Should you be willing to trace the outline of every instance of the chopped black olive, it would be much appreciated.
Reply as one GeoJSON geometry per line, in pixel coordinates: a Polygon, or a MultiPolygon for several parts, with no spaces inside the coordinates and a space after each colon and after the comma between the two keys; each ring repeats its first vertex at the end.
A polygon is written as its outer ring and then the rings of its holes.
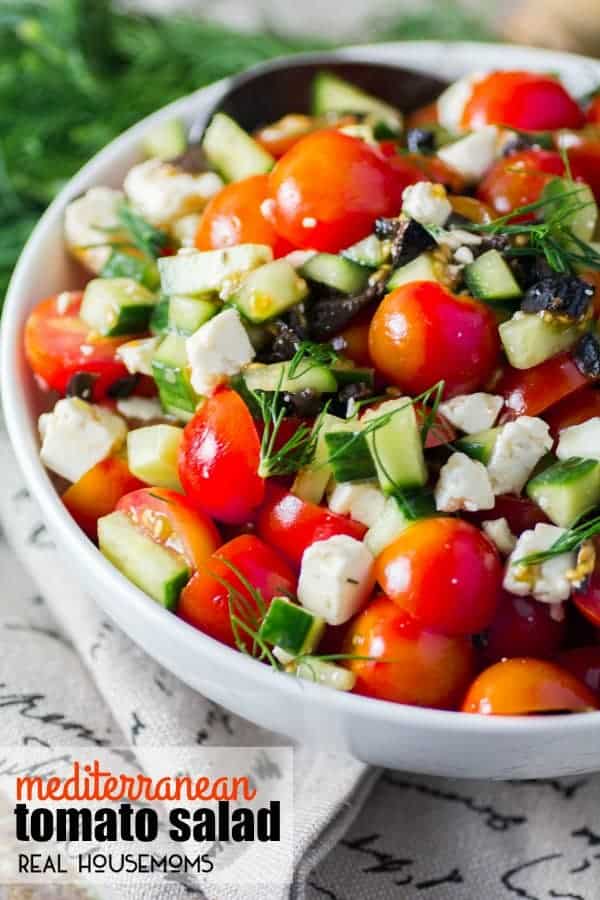
{"type": "Polygon", "coordinates": [[[171,160],[172,164],[177,166],[190,174],[196,174],[205,172],[210,168],[203,150],[200,144],[192,144],[181,154],[171,160]]]}
{"type": "Polygon", "coordinates": [[[131,396],[139,381],[139,374],[131,374],[122,377],[113,382],[107,390],[107,395],[114,399],[118,398],[123,399],[131,396]]]}
{"type": "Polygon", "coordinates": [[[471,248],[477,256],[483,253],[493,249],[503,253],[507,251],[510,246],[510,240],[508,236],[503,234],[491,234],[483,237],[481,244],[475,246],[471,248]]]}
{"type": "Polygon", "coordinates": [[[582,374],[591,378],[596,378],[600,376],[600,343],[597,337],[591,333],[586,333],[580,338],[572,352],[575,363],[582,374]]]}
{"type": "Polygon", "coordinates": [[[516,132],[513,138],[505,144],[501,154],[506,158],[516,153],[533,148],[553,149],[553,141],[551,132],[516,132]]]}
{"type": "Polygon", "coordinates": [[[408,130],[406,137],[406,142],[408,150],[413,153],[421,153],[426,154],[435,152],[436,146],[436,138],[435,131],[431,129],[421,128],[413,128],[408,130]]]}
{"type": "Polygon", "coordinates": [[[310,328],[306,305],[303,302],[293,307],[288,313],[287,320],[291,329],[298,335],[301,340],[307,339],[309,336],[310,328]]]}
{"type": "Polygon", "coordinates": [[[393,267],[406,265],[422,253],[436,246],[436,241],[428,231],[419,223],[411,219],[401,221],[400,227],[392,241],[390,256],[393,267]]]}
{"type": "Polygon", "coordinates": [[[380,217],[375,220],[374,227],[374,231],[376,236],[381,239],[385,239],[394,238],[396,235],[400,226],[401,220],[398,218],[388,218],[380,217]]]}
{"type": "Polygon", "coordinates": [[[69,380],[66,389],[66,397],[75,397],[87,401],[92,401],[94,383],[98,376],[89,372],[76,372],[69,380]]]}
{"type": "Polygon", "coordinates": [[[342,418],[346,418],[348,411],[348,404],[350,400],[358,401],[368,399],[373,396],[373,390],[372,386],[365,382],[350,383],[341,388],[337,395],[330,402],[328,409],[332,414],[342,418]]]}
{"type": "Polygon", "coordinates": [[[371,282],[365,290],[359,294],[348,296],[342,294],[326,297],[315,302],[311,309],[310,316],[310,338],[317,341],[327,341],[348,325],[351,320],[366,307],[382,298],[385,292],[385,285],[387,278],[378,278],[372,277],[371,282]]]}
{"type": "Polygon", "coordinates": [[[273,335],[272,343],[258,354],[258,358],[260,362],[271,363],[284,362],[293,358],[301,342],[301,339],[294,329],[289,326],[284,320],[277,320],[271,327],[271,331],[273,335]]]}
{"type": "Polygon", "coordinates": [[[303,418],[312,418],[318,415],[323,405],[323,401],[322,397],[318,392],[311,388],[306,388],[298,392],[290,393],[287,392],[283,394],[283,401],[293,414],[303,418]]]}
{"type": "Polygon", "coordinates": [[[554,275],[542,279],[528,289],[525,294],[521,303],[521,310],[532,313],[545,312],[558,317],[563,317],[574,321],[578,321],[586,318],[590,311],[595,289],[592,285],[575,276],[565,275],[554,275]]]}

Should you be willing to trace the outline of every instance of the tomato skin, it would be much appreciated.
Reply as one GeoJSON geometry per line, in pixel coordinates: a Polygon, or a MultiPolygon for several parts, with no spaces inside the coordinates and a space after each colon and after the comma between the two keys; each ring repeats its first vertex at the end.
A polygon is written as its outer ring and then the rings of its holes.
{"type": "Polygon", "coordinates": [[[120,457],[115,456],[104,459],[94,466],[66,490],[62,497],[62,501],[79,526],[93,541],[97,541],[97,525],[98,519],[113,512],[118,502],[124,495],[145,487],[141,481],[132,475],[125,460],[120,457]]]}
{"type": "Polygon", "coordinates": [[[117,508],[125,513],[134,525],[158,543],[166,544],[182,553],[190,567],[194,570],[202,569],[208,559],[217,549],[221,543],[219,532],[209,517],[194,507],[188,498],[170,489],[145,487],[126,495],[119,500],[117,508]]]}
{"type": "Polygon", "coordinates": [[[564,353],[551,358],[536,366],[525,370],[519,370],[508,367],[494,388],[494,392],[505,397],[505,411],[502,416],[502,422],[524,415],[536,416],[577,390],[589,384],[589,379],[581,373],[570,354],[564,353]]]}
{"type": "Polygon", "coordinates": [[[436,517],[415,522],[375,559],[375,576],[386,595],[425,627],[450,636],[468,635],[483,631],[491,622],[498,606],[502,576],[502,566],[496,549],[483,533],[468,522],[447,517],[436,517]]]}
{"type": "Polygon", "coordinates": [[[560,621],[552,618],[550,605],[502,591],[500,603],[495,616],[483,636],[485,644],[482,655],[489,665],[504,658],[521,657],[551,658],[556,654],[565,639],[567,627],[566,618],[560,621]]]}
{"type": "Polygon", "coordinates": [[[73,375],[80,372],[87,372],[96,376],[93,387],[93,400],[99,401],[105,398],[107,390],[114,382],[128,374],[126,368],[115,356],[117,348],[126,341],[128,337],[106,338],[90,334],[90,328],[78,317],[83,297],[83,292],[66,292],[39,302],[27,319],[24,336],[25,352],[29,364],[34,372],[42,381],[45,388],[65,394],[69,382],[73,375]],[[63,296],[69,296],[69,301],[64,311],[61,306],[63,296]]]}
{"type": "Polygon", "coordinates": [[[257,473],[260,460],[260,444],[257,429],[248,409],[239,395],[231,390],[225,389],[208,398],[185,427],[179,455],[179,473],[182,486],[194,505],[203,510],[215,519],[231,524],[240,524],[247,520],[264,497],[264,481],[257,473]]]}
{"type": "MultiPolygon", "coordinates": [[[[583,590],[574,592],[572,596],[572,601],[584,618],[596,627],[600,627],[600,565],[597,564],[588,582],[583,590]]],[[[595,540],[595,550],[598,555],[600,547],[595,540]]]]}
{"type": "Polygon", "coordinates": [[[426,630],[387,597],[379,595],[348,625],[343,651],[348,654],[376,658],[372,660],[350,660],[344,664],[357,676],[354,692],[362,695],[404,704],[447,709],[456,708],[474,672],[474,655],[471,642],[463,637],[449,637],[426,630]],[[389,662],[377,662],[378,657],[389,662]]]}
{"type": "Polygon", "coordinates": [[[408,114],[406,118],[406,128],[412,128],[434,124],[438,123],[438,117],[437,100],[408,114]]]}
{"type": "Polygon", "coordinates": [[[528,658],[514,658],[499,662],[482,672],[470,686],[462,706],[462,712],[489,715],[522,715],[552,712],[583,712],[598,708],[598,703],[592,692],[568,671],[550,662],[528,658]]]}
{"type": "Polygon", "coordinates": [[[600,646],[585,646],[566,650],[560,653],[557,658],[557,663],[581,681],[595,694],[596,698],[600,701],[600,646]]]}
{"type": "Polygon", "coordinates": [[[395,171],[379,152],[358,139],[332,130],[323,130],[302,139],[278,161],[269,176],[270,192],[273,199],[272,220],[277,232],[298,248],[335,252],[357,241],[368,234],[376,217],[396,215],[401,207],[402,193],[411,179],[395,171]]]}
{"type": "Polygon", "coordinates": [[[209,201],[201,217],[195,239],[195,246],[202,251],[229,247],[241,243],[252,243],[265,244],[272,247],[275,256],[283,255],[293,249],[288,242],[279,237],[273,226],[264,216],[261,211],[261,205],[268,197],[268,175],[255,175],[227,185],[223,188],[209,201]]]}
{"type": "Polygon", "coordinates": [[[427,180],[445,185],[448,189],[454,193],[459,194],[463,193],[468,183],[462,174],[450,166],[437,156],[429,156],[417,153],[410,153],[402,156],[401,159],[409,162],[418,169],[427,180]]]}
{"type": "Polygon", "coordinates": [[[600,391],[590,386],[576,391],[544,412],[544,418],[548,424],[553,437],[557,439],[560,430],[585,422],[590,418],[600,416],[600,391]]]}
{"type": "Polygon", "coordinates": [[[476,129],[488,124],[496,124],[530,131],[551,130],[562,128],[581,129],[585,120],[582,110],[557,79],[541,74],[517,71],[492,72],[473,84],[471,95],[463,111],[462,126],[468,129],[476,129]]]}
{"type": "MultiPolygon", "coordinates": [[[[564,164],[559,153],[553,151],[532,149],[513,154],[499,161],[492,167],[478,187],[476,193],[478,199],[489,206],[497,216],[504,216],[518,208],[538,201],[546,184],[553,178],[565,174],[564,164]]],[[[533,213],[515,217],[514,222],[533,220],[533,213]]]]}
{"type": "Polygon", "coordinates": [[[356,366],[370,368],[372,364],[369,352],[369,329],[373,313],[373,309],[367,309],[362,312],[340,333],[339,338],[343,339],[344,343],[342,351],[343,356],[353,361],[356,366]]]}
{"type": "Polygon", "coordinates": [[[305,549],[316,541],[325,540],[335,535],[345,534],[361,541],[367,530],[365,526],[349,518],[331,512],[324,508],[302,500],[294,495],[275,485],[268,485],[265,501],[258,513],[257,522],[257,530],[260,537],[267,543],[285,556],[294,566],[299,567],[305,549]]]}
{"type": "Polygon", "coordinates": [[[568,156],[573,176],[577,180],[581,180],[587,183],[592,190],[596,201],[600,201],[600,141],[585,140],[569,149],[568,156]]]}
{"type": "MultiPolygon", "coordinates": [[[[232,647],[236,646],[230,615],[227,584],[242,595],[253,612],[259,613],[255,602],[247,588],[228,564],[233,565],[251,585],[259,591],[267,606],[276,595],[294,595],[297,581],[287,563],[269,547],[253,535],[242,535],[226,543],[208,558],[202,569],[196,572],[181,593],[176,614],[188,623],[214,638],[232,647]]],[[[240,618],[255,627],[255,623],[248,622],[248,617],[239,606],[236,611],[240,618]]],[[[244,635],[244,643],[248,647],[252,640],[244,635]]]]}
{"type": "Polygon", "coordinates": [[[369,334],[369,349],[372,360],[381,374],[400,388],[414,395],[421,393],[431,387],[441,379],[445,381],[445,397],[475,391],[485,383],[494,369],[499,353],[499,339],[493,313],[482,303],[467,297],[456,297],[440,284],[429,281],[418,281],[401,286],[384,297],[373,317],[369,334]]]}
{"type": "Polygon", "coordinates": [[[505,518],[512,533],[518,537],[525,531],[532,529],[539,523],[547,523],[551,522],[538,505],[526,497],[513,495],[498,495],[496,500],[494,508],[469,515],[469,519],[481,524],[485,520],[500,518],[505,518]]]}
{"type": "Polygon", "coordinates": [[[593,124],[600,124],[600,94],[597,94],[592,100],[586,111],[586,119],[588,123],[593,124]]]}

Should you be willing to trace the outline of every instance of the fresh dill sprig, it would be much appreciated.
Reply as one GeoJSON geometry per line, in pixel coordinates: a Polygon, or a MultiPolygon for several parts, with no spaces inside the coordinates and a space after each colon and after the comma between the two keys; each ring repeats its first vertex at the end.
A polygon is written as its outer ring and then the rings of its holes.
{"type": "Polygon", "coordinates": [[[600,533],[600,514],[579,525],[569,529],[556,540],[547,550],[536,552],[512,561],[512,565],[527,567],[538,565],[559,555],[576,549],[583,543],[600,533]]]}
{"type": "Polygon", "coordinates": [[[153,226],[126,204],[119,207],[118,216],[121,223],[131,238],[133,245],[147,257],[153,260],[157,259],[162,250],[166,248],[169,242],[169,237],[167,233],[153,226]]]}

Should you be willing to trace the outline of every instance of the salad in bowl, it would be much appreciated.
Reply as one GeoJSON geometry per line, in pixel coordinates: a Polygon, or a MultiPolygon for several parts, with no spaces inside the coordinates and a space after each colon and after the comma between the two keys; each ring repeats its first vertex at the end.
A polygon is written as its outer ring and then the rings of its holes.
{"type": "Polygon", "coordinates": [[[39,420],[40,454],[74,520],[122,575],[193,628],[290,676],[393,703],[492,715],[589,712],[600,707],[600,573],[595,538],[600,532],[600,342],[598,334],[600,245],[595,243],[600,195],[600,111],[597,101],[576,101],[555,76],[521,71],[486,72],[460,78],[431,105],[409,115],[324,69],[315,78],[311,111],[294,111],[250,134],[222,111],[213,116],[199,144],[188,145],[184,125],[173,119],[147,132],[143,159],[128,169],[121,189],[96,186],[70,202],[64,213],[64,244],[87,273],[87,285],[40,300],[26,320],[25,355],[48,404],[39,420]]]}

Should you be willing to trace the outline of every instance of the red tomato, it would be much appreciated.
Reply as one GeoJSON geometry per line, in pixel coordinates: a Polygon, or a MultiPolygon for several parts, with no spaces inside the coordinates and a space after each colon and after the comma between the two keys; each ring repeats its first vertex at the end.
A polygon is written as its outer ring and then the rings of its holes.
{"type": "Polygon", "coordinates": [[[27,359],[36,376],[41,379],[43,387],[64,394],[71,377],[76,373],[85,372],[96,376],[93,389],[93,399],[99,401],[105,397],[107,389],[118,379],[128,375],[126,368],[115,356],[117,348],[126,341],[128,337],[112,338],[103,338],[91,332],[89,327],[78,317],[83,296],[82,292],[65,292],[40,302],[27,319],[24,338],[27,359]],[[66,299],[66,308],[62,307],[66,299]]]}
{"type": "Polygon", "coordinates": [[[407,128],[412,128],[438,123],[438,117],[437,102],[435,101],[408,114],[406,118],[406,124],[407,128]]]}
{"type": "Polygon", "coordinates": [[[462,194],[467,186],[467,182],[463,175],[454,169],[437,156],[428,156],[423,154],[413,153],[402,155],[402,159],[409,162],[414,166],[430,181],[440,183],[446,186],[452,192],[458,194],[462,194]]]}
{"type": "Polygon", "coordinates": [[[495,616],[484,635],[485,646],[482,653],[489,665],[506,657],[526,657],[548,658],[553,657],[562,644],[566,633],[566,618],[560,621],[552,618],[550,605],[502,591],[500,603],[495,616]]]}
{"type": "Polygon", "coordinates": [[[322,122],[318,119],[305,115],[292,113],[285,115],[280,119],[259,129],[254,135],[255,140],[274,157],[278,158],[283,155],[303,137],[322,126],[322,122]]]}
{"type": "Polygon", "coordinates": [[[473,85],[471,95],[463,111],[462,126],[468,129],[476,129],[488,124],[498,124],[529,131],[553,130],[560,128],[581,128],[585,120],[582,110],[556,78],[543,74],[515,71],[492,72],[473,85]]]}
{"type": "Polygon", "coordinates": [[[367,309],[362,312],[339,334],[338,339],[343,339],[344,345],[341,351],[344,356],[351,360],[359,367],[371,367],[372,363],[369,353],[369,332],[370,324],[373,313],[373,309],[367,309]]]}
{"type": "MultiPolygon", "coordinates": [[[[546,184],[553,178],[564,174],[564,164],[559,153],[552,151],[531,149],[516,153],[498,161],[490,170],[480,184],[476,193],[478,198],[492,208],[497,216],[504,216],[518,208],[538,201],[546,184]]],[[[515,222],[533,218],[532,214],[516,217],[515,222]]]]}
{"type": "Polygon", "coordinates": [[[503,415],[503,420],[512,419],[522,415],[537,416],[566,396],[589,383],[588,378],[581,373],[570,354],[564,353],[526,370],[517,370],[508,366],[493,392],[504,396],[506,411],[503,415]]]}
{"type": "Polygon", "coordinates": [[[325,540],[335,535],[344,534],[361,540],[366,531],[365,526],[351,519],[331,512],[324,508],[302,500],[294,495],[274,485],[270,485],[267,490],[265,501],[258,514],[257,523],[258,534],[270,545],[285,555],[294,565],[299,567],[305,549],[317,541],[325,540]]]}
{"type": "Polygon", "coordinates": [[[447,517],[437,517],[416,522],[396,539],[376,560],[375,575],[385,594],[416,619],[425,627],[449,635],[474,634],[486,628],[492,620],[498,604],[502,577],[502,566],[496,549],[483,533],[467,522],[447,517]]]}
{"type": "Polygon", "coordinates": [[[566,650],[559,654],[557,661],[559,665],[568,671],[586,685],[600,701],[600,646],[585,646],[566,650]]]}
{"type": "Polygon", "coordinates": [[[553,663],[527,658],[514,658],[497,663],[484,671],[474,681],[468,691],[462,707],[463,712],[490,715],[524,715],[540,713],[585,712],[598,708],[597,700],[589,689],[569,672],[553,663]]]}
{"type": "Polygon", "coordinates": [[[592,100],[586,111],[586,118],[588,123],[593,124],[600,124],[600,94],[597,94],[592,100]]]}
{"type": "MultiPolygon", "coordinates": [[[[294,595],[297,582],[286,562],[276,553],[259,539],[251,535],[241,535],[223,545],[191,579],[181,593],[176,613],[188,623],[214,638],[233,647],[236,643],[230,615],[230,594],[232,611],[255,631],[260,623],[260,612],[255,598],[239,577],[238,573],[257,590],[267,607],[273,597],[279,595],[294,595]]],[[[252,644],[249,636],[240,627],[239,634],[247,648],[252,644]]]]}
{"type": "Polygon", "coordinates": [[[457,297],[440,284],[429,281],[418,281],[401,286],[386,296],[380,304],[372,320],[369,336],[370,357],[381,374],[403,390],[415,395],[431,387],[442,378],[445,382],[445,397],[476,391],[490,376],[495,366],[499,352],[498,332],[493,314],[487,306],[469,297],[457,297]]]}
{"type": "Polygon", "coordinates": [[[248,409],[239,395],[231,390],[221,390],[205,401],[185,428],[179,454],[179,473],[182,486],[194,504],[218,520],[232,524],[240,524],[247,520],[256,506],[260,504],[264,495],[264,481],[258,474],[260,458],[260,442],[255,424],[248,409]]]}
{"type": "Polygon", "coordinates": [[[397,215],[402,205],[402,191],[415,179],[394,170],[379,152],[360,140],[338,132],[325,130],[314,133],[302,139],[279,160],[269,177],[271,195],[273,199],[273,221],[276,231],[297,247],[335,252],[357,241],[369,233],[376,217],[397,215]]]}
{"type": "MultiPolygon", "coordinates": [[[[438,412],[436,412],[431,426],[428,431],[424,445],[425,449],[430,449],[451,443],[456,439],[457,435],[456,429],[438,412]]],[[[421,403],[415,403],[414,407],[419,427],[424,425],[426,414],[430,414],[430,410],[421,403]]]]}
{"type": "Polygon", "coordinates": [[[560,430],[586,421],[590,418],[600,416],[600,391],[590,386],[581,389],[569,395],[564,399],[553,406],[544,413],[544,417],[550,427],[553,437],[556,439],[560,430]]]}
{"type": "Polygon", "coordinates": [[[125,460],[115,456],[103,460],[91,468],[76,482],[70,486],[62,496],[62,501],[77,523],[93,541],[97,540],[97,523],[98,519],[112,512],[120,499],[126,494],[144,487],[143,483],[131,474],[125,460]]]}
{"type": "Polygon", "coordinates": [[[217,549],[221,543],[220,536],[213,522],[202,512],[194,507],[189,499],[172,490],[154,487],[146,488],[128,494],[118,501],[117,508],[125,513],[135,526],[157,542],[183,555],[190,567],[195,570],[204,568],[207,560],[217,549]]]}
{"type": "Polygon", "coordinates": [[[470,641],[463,637],[449,637],[426,630],[387,597],[381,596],[374,600],[350,624],[347,631],[344,648],[345,653],[373,659],[348,661],[346,665],[357,677],[355,692],[363,695],[405,704],[439,708],[456,708],[462,697],[474,670],[473,648],[470,641]]]}
{"type": "Polygon", "coordinates": [[[570,148],[568,152],[568,156],[571,167],[573,177],[578,180],[581,180],[587,183],[593,191],[596,201],[600,201],[600,141],[593,141],[587,140],[570,148]]]}
{"type": "Polygon", "coordinates": [[[283,255],[293,249],[288,242],[279,237],[272,225],[263,215],[261,207],[268,197],[268,175],[255,175],[227,185],[210,200],[201,217],[195,239],[196,247],[200,250],[218,249],[242,243],[256,243],[271,246],[276,256],[283,255]]]}
{"type": "Polygon", "coordinates": [[[510,495],[498,495],[496,499],[494,509],[468,515],[470,519],[479,523],[485,520],[500,518],[506,518],[511,532],[517,536],[528,530],[533,529],[537,523],[546,523],[550,521],[537,504],[525,497],[510,495]]]}

